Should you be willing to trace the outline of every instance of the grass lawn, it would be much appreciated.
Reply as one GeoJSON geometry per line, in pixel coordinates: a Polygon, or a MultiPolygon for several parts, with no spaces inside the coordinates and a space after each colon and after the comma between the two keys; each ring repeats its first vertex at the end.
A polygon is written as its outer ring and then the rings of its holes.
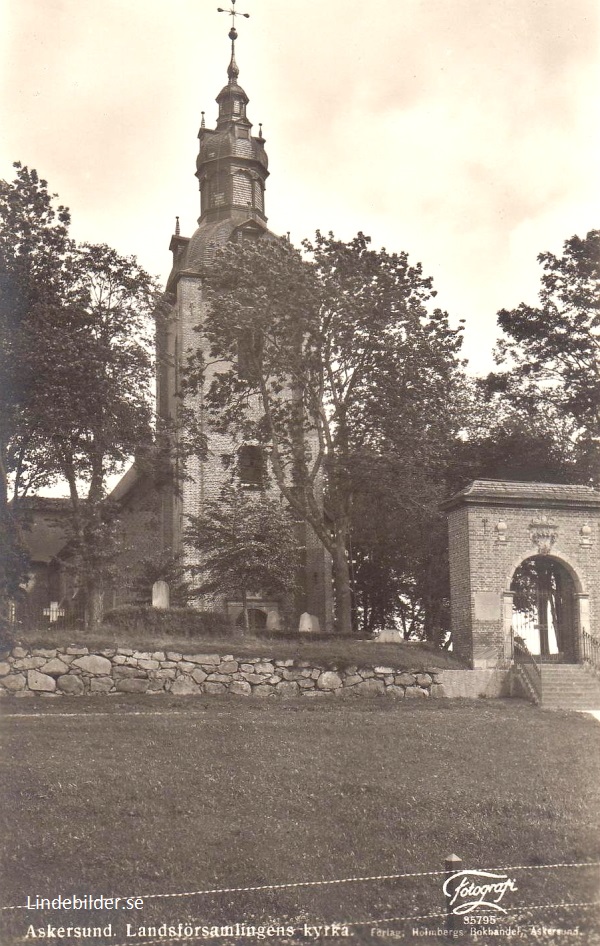
{"type": "MultiPolygon", "coordinates": [[[[30,898],[89,894],[147,898],[137,913],[75,914],[3,910],[1,946],[40,940],[23,938],[29,925],[112,922],[114,938],[86,940],[100,946],[150,942],[181,943],[178,938],[128,937],[126,928],[193,921],[204,925],[278,922],[299,929],[292,937],[265,939],[277,943],[308,943],[301,926],[328,922],[351,923],[352,943],[446,942],[434,935],[414,934],[414,928],[434,929],[443,918],[383,924],[380,930],[403,932],[403,939],[377,936],[364,921],[438,914],[443,910],[442,876],[154,899],[150,895],[442,870],[445,855],[457,853],[471,869],[600,862],[600,725],[589,716],[540,710],[519,701],[426,701],[396,705],[379,698],[350,705],[327,701],[311,703],[156,696],[3,701],[0,816],[3,906],[22,905],[30,898]]],[[[542,905],[598,901],[598,867],[507,871],[518,887],[502,901],[510,912],[500,922],[518,924],[524,933],[518,943],[600,943],[598,912],[591,907],[524,909],[542,905]],[[539,939],[531,924],[583,930],[577,939],[554,933],[539,939]]],[[[257,942],[241,935],[208,940],[224,944],[257,942]]],[[[484,936],[464,942],[513,942],[484,936]]]]}

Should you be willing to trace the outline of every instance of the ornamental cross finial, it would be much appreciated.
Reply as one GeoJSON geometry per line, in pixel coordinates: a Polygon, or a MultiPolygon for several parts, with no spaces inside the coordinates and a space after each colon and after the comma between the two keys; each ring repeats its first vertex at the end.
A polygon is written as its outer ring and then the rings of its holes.
{"type": "Polygon", "coordinates": [[[227,10],[223,8],[217,8],[218,12],[224,12],[231,16],[231,25],[232,29],[235,29],[235,16],[242,16],[249,19],[250,14],[246,13],[241,13],[235,10],[235,6],[236,0],[231,0],[232,5],[231,9],[227,10]]]}

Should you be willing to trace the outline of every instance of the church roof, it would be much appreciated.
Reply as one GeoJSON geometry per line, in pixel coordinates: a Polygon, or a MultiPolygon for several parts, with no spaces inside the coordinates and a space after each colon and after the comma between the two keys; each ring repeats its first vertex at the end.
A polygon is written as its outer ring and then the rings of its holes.
{"type": "Polygon", "coordinates": [[[260,237],[275,240],[281,239],[251,218],[243,211],[234,212],[225,219],[214,221],[203,220],[190,240],[181,269],[187,271],[198,272],[211,263],[218,249],[225,245],[234,235],[235,231],[246,227],[254,229],[260,237]]]}
{"type": "Polygon", "coordinates": [[[570,505],[600,507],[600,491],[593,487],[575,484],[565,484],[487,479],[477,479],[443,503],[442,508],[448,510],[464,504],[488,504],[560,506],[570,505]]]}
{"type": "Polygon", "coordinates": [[[201,144],[198,165],[205,165],[212,161],[219,161],[230,158],[240,158],[258,162],[266,168],[268,167],[268,159],[264,145],[266,140],[255,136],[241,137],[236,136],[234,128],[230,127],[212,129],[201,129],[200,140],[201,144]]]}

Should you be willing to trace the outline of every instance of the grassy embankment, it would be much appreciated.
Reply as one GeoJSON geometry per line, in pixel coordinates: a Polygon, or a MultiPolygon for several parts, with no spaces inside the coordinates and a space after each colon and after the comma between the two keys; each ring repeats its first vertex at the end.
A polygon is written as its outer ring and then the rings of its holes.
{"type": "Polygon", "coordinates": [[[52,648],[77,644],[87,646],[90,652],[122,646],[147,651],[168,650],[186,653],[213,653],[253,657],[269,656],[275,659],[297,658],[337,667],[380,665],[409,669],[442,668],[455,669],[461,667],[460,663],[449,654],[426,644],[414,643],[381,643],[357,640],[349,637],[332,638],[325,640],[295,637],[255,637],[235,631],[227,635],[197,635],[193,637],[176,637],[158,633],[124,631],[120,628],[103,627],[91,632],[87,632],[56,628],[43,632],[22,632],[17,635],[20,642],[32,646],[52,648]]]}

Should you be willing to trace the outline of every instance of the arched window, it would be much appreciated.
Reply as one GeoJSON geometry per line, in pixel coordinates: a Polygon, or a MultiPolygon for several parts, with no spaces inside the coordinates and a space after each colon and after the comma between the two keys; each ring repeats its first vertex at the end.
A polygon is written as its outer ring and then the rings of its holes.
{"type": "MultiPolygon", "coordinates": [[[[267,626],[267,614],[265,610],[255,607],[250,607],[248,610],[248,619],[250,630],[265,630],[267,626]]],[[[244,627],[244,613],[242,609],[236,620],[236,627],[244,627]]]]}

